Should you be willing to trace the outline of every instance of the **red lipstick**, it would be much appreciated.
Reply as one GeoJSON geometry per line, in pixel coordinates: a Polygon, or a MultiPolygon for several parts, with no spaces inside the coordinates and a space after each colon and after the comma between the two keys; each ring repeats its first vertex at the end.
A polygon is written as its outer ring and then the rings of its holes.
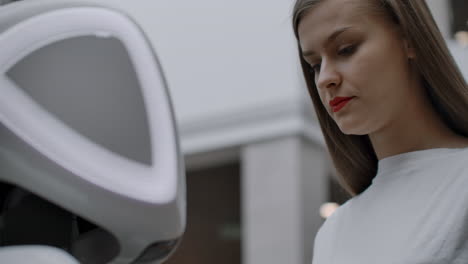
{"type": "Polygon", "coordinates": [[[329,102],[329,103],[332,108],[333,112],[337,112],[343,108],[350,100],[354,98],[355,97],[335,97],[334,99],[329,102]]]}

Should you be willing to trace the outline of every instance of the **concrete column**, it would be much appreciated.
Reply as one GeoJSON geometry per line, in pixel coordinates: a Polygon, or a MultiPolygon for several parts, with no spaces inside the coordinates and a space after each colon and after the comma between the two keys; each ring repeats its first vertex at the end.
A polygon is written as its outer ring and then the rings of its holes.
{"type": "Polygon", "coordinates": [[[246,146],[241,150],[242,196],[242,210],[243,264],[307,264],[311,263],[313,241],[316,232],[323,221],[319,215],[319,207],[326,200],[328,187],[327,175],[328,167],[323,150],[310,144],[299,136],[291,136],[262,142],[246,146]]]}

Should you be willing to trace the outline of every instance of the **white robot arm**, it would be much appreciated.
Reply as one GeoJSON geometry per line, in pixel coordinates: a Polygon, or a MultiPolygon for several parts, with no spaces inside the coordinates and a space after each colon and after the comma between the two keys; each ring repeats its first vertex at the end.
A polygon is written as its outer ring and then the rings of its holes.
{"type": "Polygon", "coordinates": [[[106,1],[93,0],[36,0],[15,2],[0,7],[0,123],[0,201],[2,206],[0,236],[0,263],[47,263],[136,263],[161,263],[174,250],[184,231],[186,222],[185,173],[172,106],[163,73],[154,51],[144,33],[132,18],[106,1]]]}

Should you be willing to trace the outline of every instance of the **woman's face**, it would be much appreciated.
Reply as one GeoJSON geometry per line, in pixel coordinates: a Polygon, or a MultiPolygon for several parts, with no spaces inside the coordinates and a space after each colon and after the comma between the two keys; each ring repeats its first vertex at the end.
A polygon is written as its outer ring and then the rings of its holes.
{"type": "Polygon", "coordinates": [[[313,73],[316,86],[323,105],[329,114],[335,121],[343,133],[348,134],[363,135],[375,132],[383,128],[391,122],[403,117],[410,108],[412,101],[421,94],[414,88],[414,80],[408,59],[415,56],[400,36],[392,22],[381,16],[372,14],[361,0],[324,0],[307,12],[300,22],[298,29],[300,44],[305,61],[314,69],[313,73]],[[336,97],[354,97],[341,110],[334,112],[329,101],[336,97]]]}

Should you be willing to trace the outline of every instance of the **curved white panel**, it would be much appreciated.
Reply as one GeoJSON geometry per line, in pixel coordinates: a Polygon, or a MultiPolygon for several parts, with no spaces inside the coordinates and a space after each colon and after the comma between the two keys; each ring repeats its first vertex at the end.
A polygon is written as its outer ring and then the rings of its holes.
{"type": "Polygon", "coordinates": [[[111,36],[120,39],[129,52],[129,56],[134,63],[136,73],[140,82],[148,116],[152,150],[152,167],[123,158],[96,144],[68,127],[43,109],[5,76],[0,81],[0,90],[3,95],[0,99],[0,121],[29,144],[54,161],[75,174],[101,187],[134,199],[157,203],[161,203],[173,200],[176,194],[178,168],[176,131],[173,123],[168,117],[173,116],[164,86],[164,82],[154,56],[143,34],[131,20],[119,13],[102,8],[84,7],[56,10],[30,18],[5,31],[0,37],[0,44],[3,48],[0,52],[0,73],[5,74],[10,67],[35,50],[64,39],[93,34],[111,36]],[[75,146],[72,150],[69,145],[75,146]]]}

